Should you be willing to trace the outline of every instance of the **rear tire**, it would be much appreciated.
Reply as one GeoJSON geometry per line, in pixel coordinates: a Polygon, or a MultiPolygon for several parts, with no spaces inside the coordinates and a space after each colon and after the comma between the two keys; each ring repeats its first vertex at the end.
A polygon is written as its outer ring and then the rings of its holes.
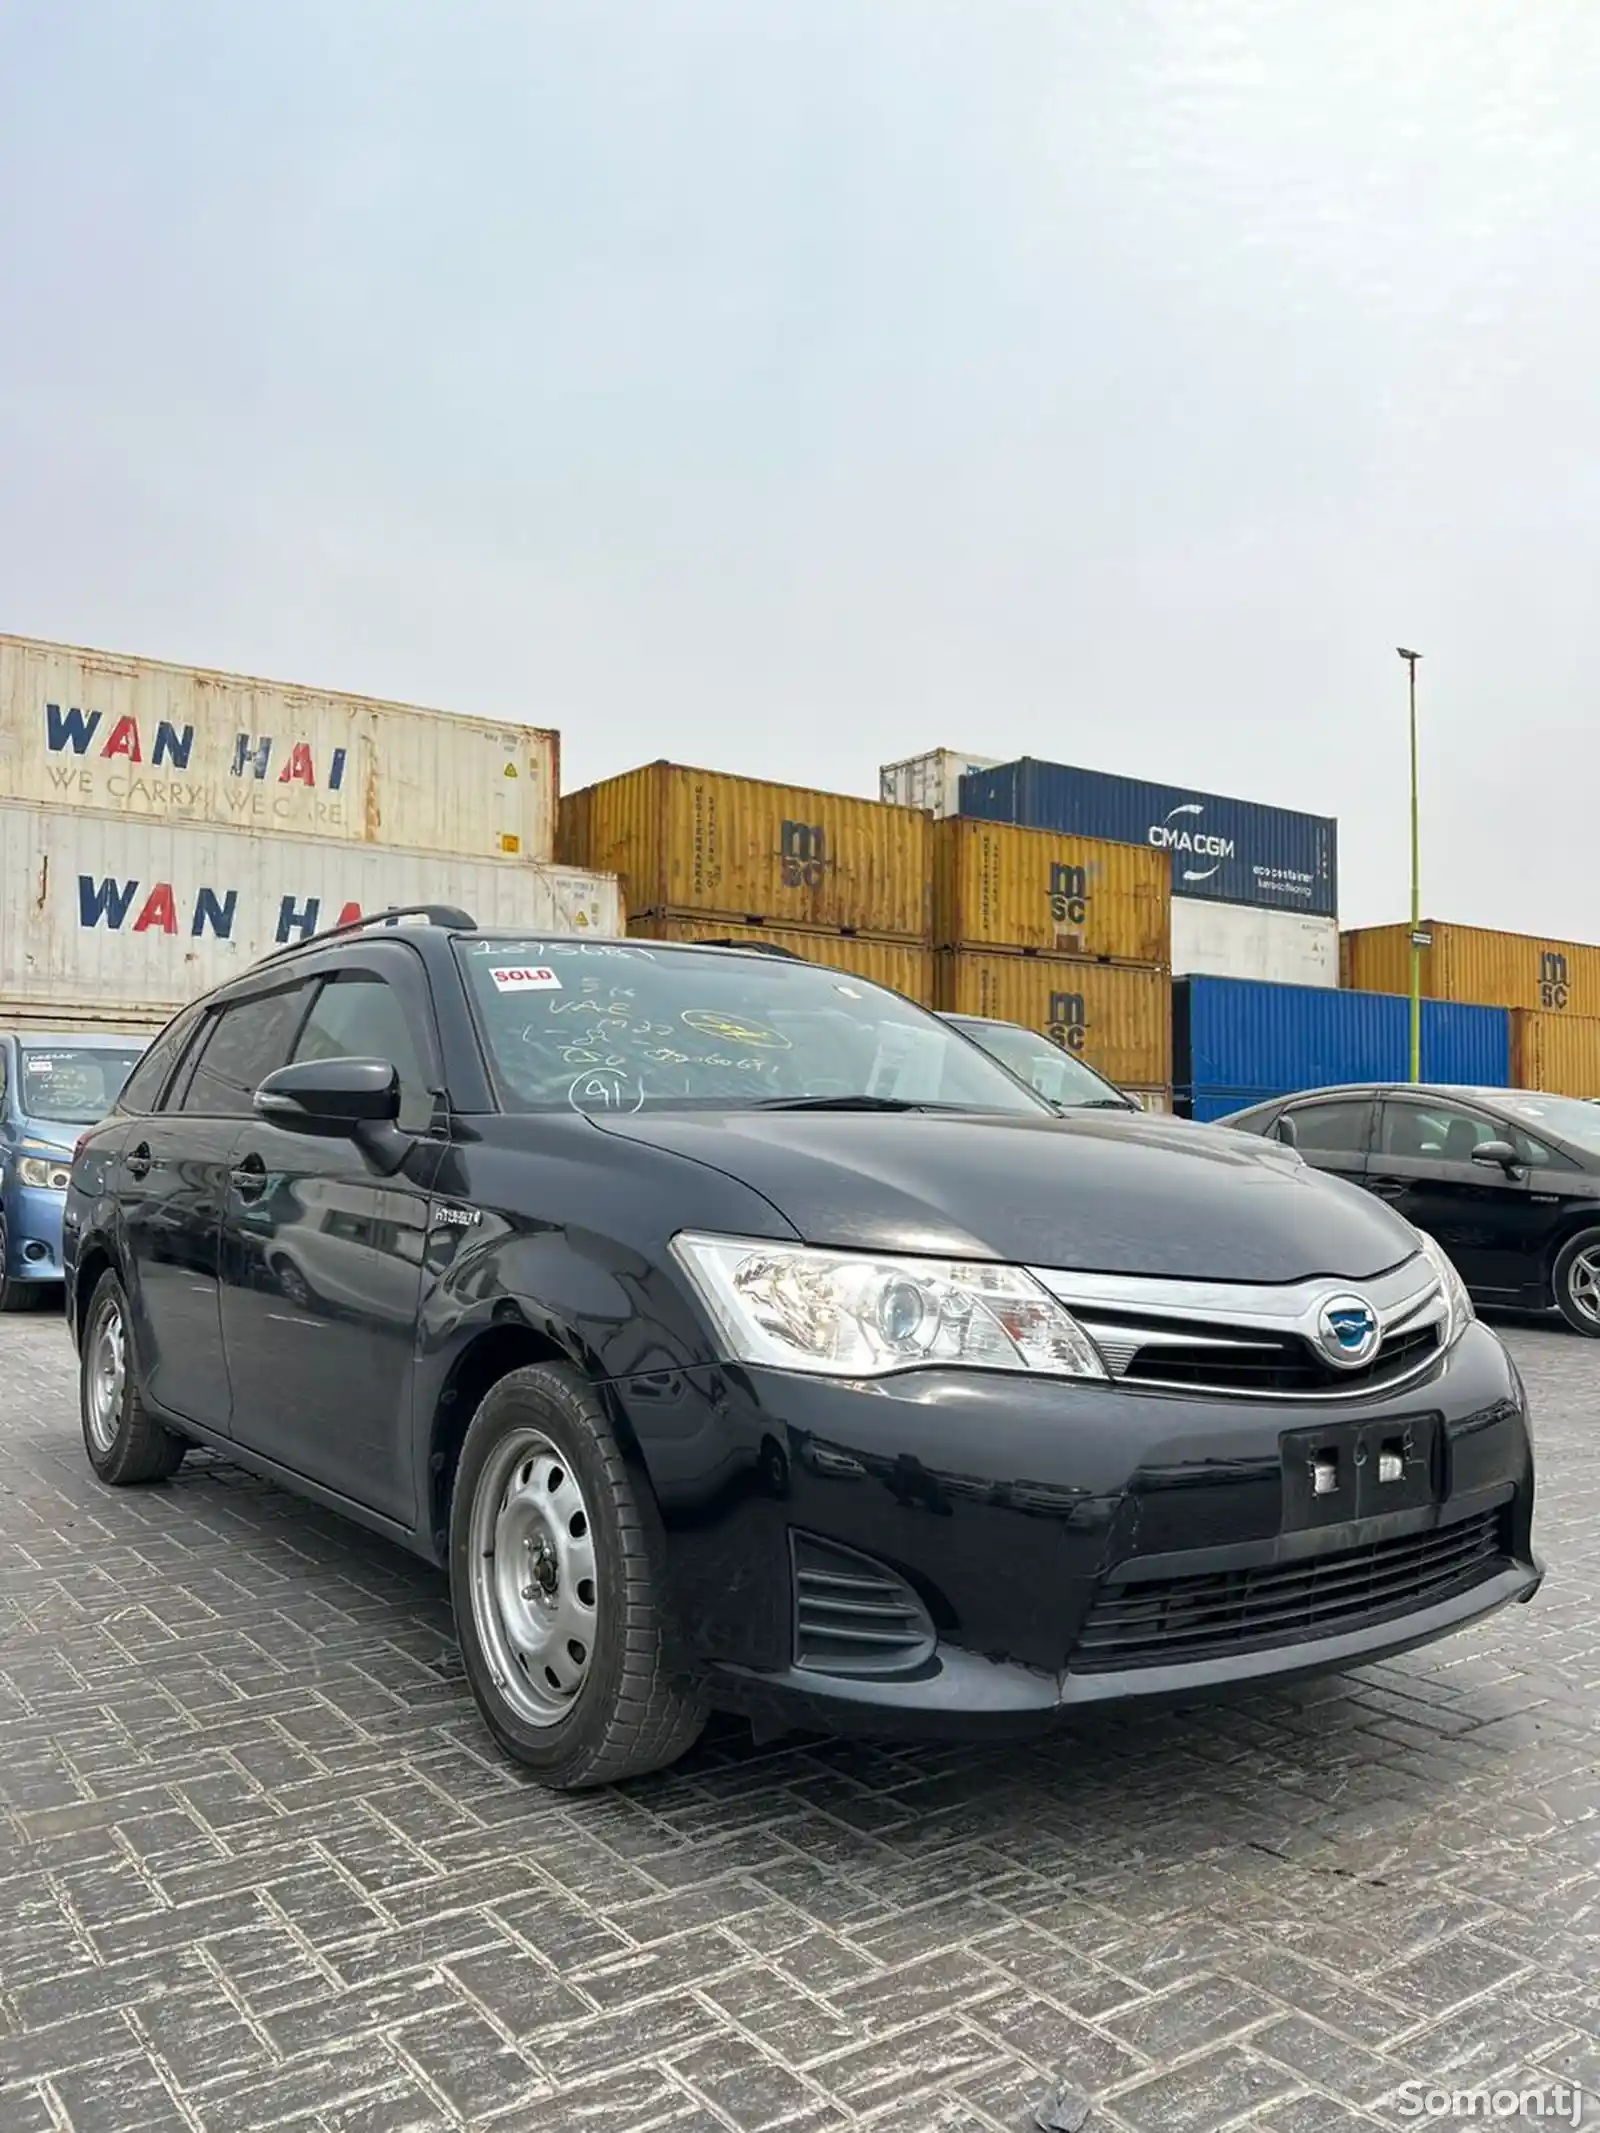
{"type": "Polygon", "coordinates": [[[467,1677],[487,1726],[504,1752],[559,1790],[600,1786],[664,1768],[686,1753],[703,1731],[706,1709],[696,1684],[675,1667],[661,1569],[660,1534],[653,1503],[631,1475],[592,1386],[571,1368],[540,1364],[513,1372],[490,1389],[467,1431],[452,1491],[449,1566],[453,1607],[467,1677]]]}
{"type": "Polygon", "coordinates": [[[1553,1271],[1554,1302],[1572,1330],[1591,1338],[1600,1338],[1600,1228],[1590,1228],[1569,1239],[1557,1255],[1553,1271]]]}
{"type": "Polygon", "coordinates": [[[129,1486],[165,1480],[178,1470],[189,1446],[150,1414],[141,1397],[131,1335],[131,1314],[119,1277],[108,1271],[96,1286],[85,1321],[80,1356],[80,1412],[85,1446],[92,1468],[101,1480],[113,1486],[129,1486]]]}

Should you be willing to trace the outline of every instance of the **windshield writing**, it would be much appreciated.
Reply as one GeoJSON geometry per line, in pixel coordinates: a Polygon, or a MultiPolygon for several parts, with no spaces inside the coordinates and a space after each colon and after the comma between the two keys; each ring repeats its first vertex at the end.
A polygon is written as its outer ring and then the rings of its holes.
{"type": "Polygon", "coordinates": [[[740,1108],[805,1099],[910,1104],[1031,1114],[1038,1105],[987,1058],[911,1002],[846,973],[777,958],[699,953],[669,946],[536,941],[463,943],[458,951],[507,1101],[514,1107],[628,1112],[656,1106],[740,1108]]]}

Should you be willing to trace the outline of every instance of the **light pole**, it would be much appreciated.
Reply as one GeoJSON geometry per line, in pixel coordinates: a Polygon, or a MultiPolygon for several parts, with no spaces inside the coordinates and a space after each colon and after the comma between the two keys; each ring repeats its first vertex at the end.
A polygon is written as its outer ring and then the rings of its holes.
{"type": "Polygon", "coordinates": [[[1410,934],[1410,1082],[1415,1085],[1421,1081],[1421,961],[1422,945],[1420,891],[1418,743],[1416,693],[1416,664],[1423,654],[1397,647],[1398,655],[1407,663],[1409,682],[1410,805],[1411,905],[1410,934]]]}

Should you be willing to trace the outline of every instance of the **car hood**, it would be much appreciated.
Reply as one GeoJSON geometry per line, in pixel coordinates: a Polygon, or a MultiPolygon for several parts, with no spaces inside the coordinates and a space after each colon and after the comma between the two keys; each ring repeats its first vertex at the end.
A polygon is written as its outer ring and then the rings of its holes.
{"type": "Polygon", "coordinates": [[[1411,1227],[1361,1190],[1322,1176],[1276,1144],[1143,1114],[1091,1113],[1057,1118],[787,1111],[704,1113],[662,1111],[604,1118],[604,1130],[710,1166],[761,1193],[808,1243],[846,1248],[962,1254],[1079,1271],[1280,1283],[1320,1274],[1359,1281],[1405,1261],[1418,1247],[1411,1227]]]}

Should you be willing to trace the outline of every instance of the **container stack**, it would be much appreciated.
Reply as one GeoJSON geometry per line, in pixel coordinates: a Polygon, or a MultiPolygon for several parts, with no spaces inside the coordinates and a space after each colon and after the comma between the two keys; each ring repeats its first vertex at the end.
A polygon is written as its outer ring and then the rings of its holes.
{"type": "Polygon", "coordinates": [[[1171,1081],[1168,959],[1171,921],[1170,873],[1164,856],[1136,846],[955,816],[933,825],[934,1000],[940,1009],[1014,1022],[1039,1030],[1154,1108],[1167,1108],[1171,1081]]]}
{"type": "Polygon", "coordinates": [[[177,1007],[277,949],[348,918],[398,904],[451,901],[481,922],[538,932],[618,931],[622,916],[614,879],[553,865],[559,740],[552,731],[12,637],[0,637],[0,1016],[15,1026],[157,1028],[177,1007]]]}
{"type": "MultiPolygon", "coordinates": [[[[1600,947],[1576,942],[1426,921],[1421,926],[1420,983],[1425,1000],[1490,1004],[1511,1010],[1511,1078],[1517,1086],[1576,1097],[1600,1097],[1600,947]]],[[[1411,929],[1408,924],[1348,931],[1341,936],[1341,970],[1344,986],[1357,991],[1410,991],[1411,929]]]]}
{"type": "Polygon", "coordinates": [[[1332,820],[1207,793],[1025,758],[962,777],[959,809],[965,815],[1138,845],[1167,858],[1172,894],[1171,965],[1174,975],[1218,975],[1333,988],[1338,982],[1337,824],[1332,820]]]}
{"type": "Polygon", "coordinates": [[[764,941],[892,987],[927,1005],[932,998],[932,819],[923,810],[749,779],[659,761],[563,797],[556,849],[565,864],[619,875],[631,934],[654,939],[764,941]]]}
{"type": "MultiPolygon", "coordinates": [[[[1200,1122],[1224,1121],[1229,1113],[1303,1089],[1408,1079],[1411,1005],[1408,996],[1198,977],[1177,981],[1173,997],[1174,1059],[1178,1109],[1200,1122]]],[[[1422,1004],[1422,1078],[1456,1086],[1502,1087],[1510,1077],[1513,1017],[1503,1008],[1430,1000],[1422,1004]]]]}

